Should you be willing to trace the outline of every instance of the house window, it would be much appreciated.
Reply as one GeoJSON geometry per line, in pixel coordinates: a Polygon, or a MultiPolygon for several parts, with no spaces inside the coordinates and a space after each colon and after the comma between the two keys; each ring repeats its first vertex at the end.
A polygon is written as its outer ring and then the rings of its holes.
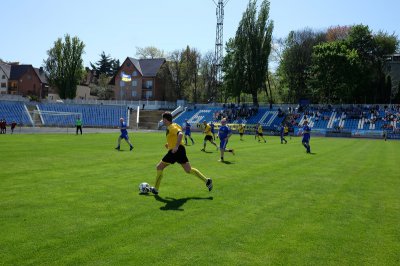
{"type": "Polygon", "coordinates": [[[152,91],[146,91],[146,99],[148,99],[152,97],[152,91]]]}
{"type": "Polygon", "coordinates": [[[138,73],[135,69],[135,71],[133,71],[132,76],[136,77],[137,75],[138,77],[138,73]]]}
{"type": "Polygon", "coordinates": [[[132,86],[135,87],[137,87],[137,80],[133,80],[132,82],[132,86]]]}
{"type": "Polygon", "coordinates": [[[1,83],[1,88],[6,88],[6,83],[1,83]]]}
{"type": "Polygon", "coordinates": [[[153,85],[153,81],[151,80],[147,80],[145,84],[145,88],[150,89],[152,89],[153,85]]]}
{"type": "Polygon", "coordinates": [[[6,79],[5,75],[2,75],[2,79],[6,79]]]}
{"type": "Polygon", "coordinates": [[[134,90],[132,90],[132,97],[137,97],[137,92],[134,90]]]}

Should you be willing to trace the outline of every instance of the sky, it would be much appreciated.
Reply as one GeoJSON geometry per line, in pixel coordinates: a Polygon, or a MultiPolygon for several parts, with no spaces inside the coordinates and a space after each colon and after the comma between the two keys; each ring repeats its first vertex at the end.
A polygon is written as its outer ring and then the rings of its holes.
{"type": "MultiPolygon", "coordinates": [[[[119,59],[121,63],[128,57],[136,57],[136,47],[154,46],[167,53],[188,47],[195,48],[203,54],[214,51],[216,35],[216,4],[219,0],[115,0],[111,1],[101,0],[3,0],[1,4],[2,25],[0,39],[0,59],[40,67],[47,56],[47,51],[53,47],[56,40],[66,35],[77,36],[85,45],[85,52],[83,56],[84,66],[90,66],[90,62],[95,63],[100,60],[100,55],[103,51],[112,58],[119,59]]],[[[270,19],[274,24],[273,38],[285,38],[290,31],[308,28],[316,30],[324,30],[332,26],[340,26],[361,24],[369,26],[372,32],[382,31],[400,36],[400,25],[398,18],[400,7],[400,0],[270,0],[270,19]]],[[[223,34],[224,43],[230,38],[234,37],[240,20],[248,4],[248,0],[225,0],[223,34]]]]}

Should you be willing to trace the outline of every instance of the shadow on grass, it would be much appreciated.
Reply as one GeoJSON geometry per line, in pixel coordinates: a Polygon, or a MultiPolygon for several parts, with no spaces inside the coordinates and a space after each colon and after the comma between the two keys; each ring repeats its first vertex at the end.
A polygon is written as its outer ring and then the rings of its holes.
{"type": "Polygon", "coordinates": [[[178,199],[168,197],[164,198],[160,197],[159,195],[156,195],[154,196],[156,200],[161,202],[166,203],[166,205],[161,207],[160,206],[160,210],[168,211],[169,210],[179,211],[183,211],[185,210],[181,208],[187,201],[192,200],[213,200],[213,197],[208,197],[204,198],[198,197],[190,197],[178,199]]]}
{"type": "Polygon", "coordinates": [[[235,164],[233,162],[227,161],[225,160],[220,163],[229,164],[227,165],[231,164],[235,164]]]}

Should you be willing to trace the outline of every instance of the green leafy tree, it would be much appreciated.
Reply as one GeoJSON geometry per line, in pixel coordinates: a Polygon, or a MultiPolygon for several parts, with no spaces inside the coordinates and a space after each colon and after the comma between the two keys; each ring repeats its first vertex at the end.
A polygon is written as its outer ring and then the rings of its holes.
{"type": "Polygon", "coordinates": [[[372,33],[368,27],[363,25],[354,25],[350,31],[347,39],[346,40],[346,44],[349,49],[353,49],[357,51],[359,57],[360,63],[360,71],[357,73],[353,73],[355,80],[355,84],[357,84],[356,92],[355,96],[357,102],[361,102],[365,101],[369,103],[376,103],[378,77],[375,69],[377,61],[375,55],[375,45],[372,33]]]}
{"type": "Polygon", "coordinates": [[[326,32],[314,33],[310,29],[298,32],[291,32],[286,40],[277,73],[280,78],[280,84],[281,92],[289,102],[296,102],[301,98],[310,98],[314,102],[327,102],[380,103],[390,101],[387,91],[385,68],[385,55],[395,52],[398,47],[398,40],[396,36],[381,32],[374,35],[367,26],[362,25],[330,27],[326,32]]]}
{"type": "Polygon", "coordinates": [[[236,48],[236,40],[231,38],[226,45],[226,54],[223,60],[222,69],[224,73],[224,85],[227,91],[227,96],[230,96],[236,98],[238,103],[240,103],[240,98],[241,94],[244,90],[244,88],[248,86],[247,81],[245,77],[245,66],[244,62],[243,51],[236,48]]]}
{"type": "Polygon", "coordinates": [[[44,68],[48,75],[49,84],[57,88],[60,98],[65,99],[75,99],[77,86],[82,78],[84,71],[82,56],[85,45],[78,37],[71,38],[69,34],[64,36],[64,41],[60,38],[54,43],[54,47],[47,51],[48,57],[44,62],[44,68]]]}
{"type": "Polygon", "coordinates": [[[317,32],[310,29],[305,29],[303,30],[290,32],[284,43],[284,49],[279,67],[278,68],[277,72],[280,77],[280,85],[285,88],[287,101],[293,103],[297,103],[300,99],[305,98],[311,99],[314,103],[317,100],[312,98],[315,93],[308,87],[307,82],[309,78],[309,69],[311,66],[311,56],[315,45],[325,42],[325,33],[321,32],[317,32]]]}
{"type": "Polygon", "coordinates": [[[258,105],[258,93],[264,87],[268,71],[268,61],[271,50],[271,46],[273,26],[273,22],[269,20],[270,2],[266,0],[262,1],[257,15],[257,0],[250,1],[245,12],[244,12],[235,36],[235,39],[229,43],[228,57],[224,63],[224,67],[227,77],[227,87],[231,88],[231,94],[235,96],[240,95],[241,92],[251,94],[254,105],[258,105]],[[241,75],[245,81],[239,83],[247,85],[241,88],[239,93],[239,86],[229,87],[233,84],[239,81],[241,75]],[[234,73],[239,74],[239,69],[242,70],[240,75],[235,78],[234,73]]]}
{"type": "Polygon", "coordinates": [[[104,74],[108,76],[113,76],[118,70],[120,66],[119,60],[115,59],[112,59],[110,55],[106,55],[104,50],[100,56],[101,57],[99,61],[98,61],[94,64],[90,63],[92,69],[96,71],[96,77],[99,77],[100,74],[104,74]]]}
{"type": "Polygon", "coordinates": [[[360,70],[359,59],[357,51],[354,49],[349,49],[343,41],[336,41],[334,42],[322,43],[314,47],[312,57],[312,65],[310,68],[310,77],[308,80],[309,87],[312,88],[314,102],[333,103],[348,103],[353,102],[354,93],[356,85],[353,78],[360,70]]]}
{"type": "Polygon", "coordinates": [[[182,51],[181,63],[182,69],[183,87],[185,98],[193,101],[197,102],[198,69],[201,56],[199,52],[195,49],[191,48],[188,45],[185,50],[182,51]]]}
{"type": "Polygon", "coordinates": [[[173,82],[175,85],[175,95],[177,95],[178,99],[193,100],[191,101],[197,102],[198,96],[200,92],[198,84],[201,81],[198,74],[201,60],[201,55],[198,51],[187,46],[185,49],[173,51],[168,58],[169,62],[168,66],[170,71],[173,82]]]}
{"type": "Polygon", "coordinates": [[[384,55],[394,53],[398,45],[398,41],[396,36],[380,32],[374,35],[367,25],[354,25],[350,31],[349,36],[346,40],[348,48],[357,50],[361,63],[361,70],[358,76],[356,76],[357,80],[358,88],[357,94],[359,103],[363,100],[370,103],[377,103],[388,102],[390,100],[386,91],[384,65],[384,55]]]}
{"type": "Polygon", "coordinates": [[[91,94],[98,97],[99,100],[109,100],[113,98],[114,94],[114,92],[112,88],[108,85],[111,78],[104,73],[101,73],[99,76],[97,83],[98,84],[92,84],[91,87],[91,94]]]}
{"type": "Polygon", "coordinates": [[[396,52],[396,51],[399,47],[399,40],[398,40],[396,35],[394,34],[389,34],[385,32],[381,31],[378,32],[378,33],[374,35],[374,39],[376,46],[376,48],[375,53],[377,57],[384,59],[386,55],[392,54],[396,52]]]}
{"type": "Polygon", "coordinates": [[[112,67],[111,65],[112,69],[113,75],[117,74],[118,70],[119,72],[120,64],[120,60],[118,59],[114,59],[112,62],[112,67]]]}
{"type": "Polygon", "coordinates": [[[391,102],[392,97],[390,88],[388,88],[387,81],[385,83],[385,77],[387,80],[386,64],[385,59],[386,61],[386,56],[395,53],[398,48],[399,44],[397,37],[393,34],[389,34],[380,30],[378,33],[373,36],[375,45],[374,54],[376,59],[375,60],[376,63],[374,65],[375,73],[379,80],[377,88],[377,103],[387,103],[391,102]]]}

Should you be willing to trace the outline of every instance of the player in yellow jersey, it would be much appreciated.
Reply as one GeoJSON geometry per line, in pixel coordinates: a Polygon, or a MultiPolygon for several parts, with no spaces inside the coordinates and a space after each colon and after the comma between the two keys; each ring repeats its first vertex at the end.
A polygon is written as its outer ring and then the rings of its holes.
{"type": "Polygon", "coordinates": [[[182,142],[183,136],[182,130],[180,126],[176,123],[172,123],[172,114],[168,112],[164,112],[162,116],[163,123],[167,126],[166,134],[167,142],[164,146],[168,149],[167,153],[158,164],[156,168],[157,172],[155,186],[150,188],[153,194],[158,194],[159,187],[163,176],[163,170],[169,165],[178,162],[182,167],[186,173],[191,174],[197,177],[203,181],[206,185],[206,186],[210,192],[213,187],[212,179],[205,177],[200,171],[195,168],[192,168],[186,155],[186,150],[182,142]]]}
{"type": "Polygon", "coordinates": [[[243,136],[245,129],[243,125],[244,124],[240,124],[239,123],[238,130],[240,136],[240,140],[243,140],[243,136]]]}
{"type": "Polygon", "coordinates": [[[201,149],[201,151],[205,151],[207,141],[211,142],[217,149],[217,152],[219,149],[217,145],[214,141],[213,135],[211,130],[211,126],[208,124],[207,123],[205,119],[203,122],[204,129],[203,133],[205,134],[204,142],[203,143],[203,149],[201,149]]]}
{"type": "MultiPolygon", "coordinates": [[[[284,136],[288,136],[289,134],[289,129],[286,123],[284,126],[284,136]]],[[[290,138],[291,140],[291,137],[290,138]]]]}
{"type": "Polygon", "coordinates": [[[261,124],[259,123],[257,123],[257,132],[258,142],[262,141],[259,139],[262,138],[266,144],[266,141],[263,136],[263,129],[261,124]]]}

